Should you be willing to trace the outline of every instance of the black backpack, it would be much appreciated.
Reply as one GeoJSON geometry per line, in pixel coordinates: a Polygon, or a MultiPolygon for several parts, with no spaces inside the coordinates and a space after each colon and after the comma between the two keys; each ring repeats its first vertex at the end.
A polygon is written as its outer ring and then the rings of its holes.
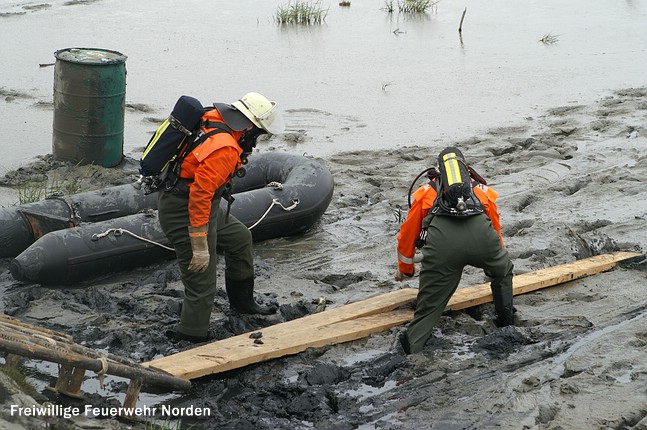
{"type": "Polygon", "coordinates": [[[141,176],[137,184],[144,185],[145,194],[150,194],[159,191],[167,191],[176,186],[179,179],[180,167],[186,155],[212,135],[223,132],[231,133],[231,129],[223,123],[210,123],[208,128],[215,128],[207,133],[201,132],[202,118],[206,111],[213,109],[212,107],[205,108],[197,99],[183,94],[177,101],[170,115],[158,128],[147,144],[140,160],[140,172],[141,176]]]}
{"type": "Polygon", "coordinates": [[[437,177],[432,181],[437,193],[436,199],[430,211],[432,215],[449,216],[458,216],[462,217],[480,214],[484,212],[484,207],[474,192],[474,182],[485,182],[473,169],[466,164],[465,159],[461,151],[454,147],[448,147],[441,152],[438,157],[437,177]]]}

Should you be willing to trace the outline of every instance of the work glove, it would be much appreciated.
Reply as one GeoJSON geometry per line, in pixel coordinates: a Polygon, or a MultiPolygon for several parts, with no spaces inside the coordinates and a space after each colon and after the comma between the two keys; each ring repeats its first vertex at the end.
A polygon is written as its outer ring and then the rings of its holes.
{"type": "Polygon", "coordinates": [[[189,271],[203,272],[209,267],[210,256],[208,246],[208,223],[204,226],[200,227],[194,227],[189,225],[188,229],[193,255],[188,267],[189,271]]]}

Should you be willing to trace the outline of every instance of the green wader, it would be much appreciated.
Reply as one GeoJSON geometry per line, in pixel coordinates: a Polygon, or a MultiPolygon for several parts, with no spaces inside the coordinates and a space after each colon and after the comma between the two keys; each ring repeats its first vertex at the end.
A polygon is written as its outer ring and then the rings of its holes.
{"type": "Polygon", "coordinates": [[[174,247],[177,256],[185,290],[180,322],[176,330],[189,336],[207,336],[209,321],[216,291],[216,272],[217,260],[216,249],[223,250],[225,258],[225,275],[227,279],[238,280],[254,279],[254,272],[251,233],[245,225],[230,215],[227,221],[225,212],[220,207],[220,198],[212,200],[208,236],[210,260],[207,270],[203,272],[187,271],[193,254],[188,233],[189,220],[188,207],[188,196],[172,192],[161,192],[158,199],[158,209],[160,224],[165,234],[174,247]]]}
{"type": "Polygon", "coordinates": [[[427,241],[422,250],[423,256],[419,279],[419,289],[414,317],[407,329],[406,335],[412,354],[423,349],[433,330],[458,286],[465,266],[470,265],[484,269],[485,273],[491,280],[491,288],[497,314],[497,325],[508,325],[512,323],[513,308],[512,303],[512,286],[513,266],[506,249],[502,246],[498,235],[492,226],[490,219],[484,214],[465,217],[435,216],[427,232],[427,241]]]}

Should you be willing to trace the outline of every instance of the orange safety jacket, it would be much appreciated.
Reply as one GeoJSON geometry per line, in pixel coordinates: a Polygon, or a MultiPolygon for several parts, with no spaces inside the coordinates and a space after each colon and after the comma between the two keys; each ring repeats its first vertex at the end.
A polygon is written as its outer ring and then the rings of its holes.
{"type": "MultiPolygon", "coordinates": [[[[433,185],[428,183],[419,188],[413,195],[413,202],[409,211],[406,219],[400,228],[397,247],[398,257],[398,270],[403,273],[410,276],[414,275],[414,257],[416,249],[416,242],[420,235],[422,228],[422,223],[435,201],[437,193],[433,185]]],[[[484,206],[486,215],[490,218],[493,227],[497,232],[501,241],[502,246],[504,246],[501,230],[500,217],[495,202],[498,196],[497,192],[488,186],[475,182],[474,187],[474,193],[484,206]]]]}
{"type": "MultiPolygon", "coordinates": [[[[241,165],[240,156],[244,150],[237,144],[243,132],[232,130],[232,133],[219,133],[210,137],[190,152],[181,163],[180,178],[193,180],[189,186],[189,197],[188,208],[190,225],[197,228],[206,225],[209,221],[213,198],[220,189],[229,182],[241,165]]],[[[206,112],[202,119],[214,122],[225,123],[217,109],[206,112]]],[[[211,128],[202,128],[203,133],[212,130],[211,128]]]]}

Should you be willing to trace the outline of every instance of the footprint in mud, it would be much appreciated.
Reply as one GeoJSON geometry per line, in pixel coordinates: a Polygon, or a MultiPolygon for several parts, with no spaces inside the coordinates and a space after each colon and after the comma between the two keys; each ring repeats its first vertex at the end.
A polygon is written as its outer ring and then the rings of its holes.
{"type": "Polygon", "coordinates": [[[642,333],[637,333],[635,334],[635,338],[628,342],[628,346],[635,348],[642,348],[646,346],[647,346],[647,332],[640,332],[642,333]]]}
{"type": "Polygon", "coordinates": [[[515,258],[522,259],[529,259],[534,262],[541,263],[545,263],[551,258],[556,256],[558,254],[554,250],[550,249],[529,249],[531,250],[526,250],[519,253],[515,258]]]}
{"type": "Polygon", "coordinates": [[[543,321],[541,327],[542,331],[545,333],[553,332],[568,333],[569,336],[575,336],[579,334],[586,333],[595,325],[593,323],[583,316],[562,316],[558,318],[551,318],[543,321]]]}
{"type": "Polygon", "coordinates": [[[611,220],[599,219],[601,220],[589,221],[585,221],[577,223],[573,226],[578,233],[585,233],[593,231],[613,224],[611,220]]]}
{"type": "Polygon", "coordinates": [[[530,228],[534,224],[534,220],[527,219],[529,220],[523,220],[507,225],[503,228],[503,235],[506,237],[513,237],[519,235],[525,235],[526,233],[525,229],[530,228]]]}
{"type": "Polygon", "coordinates": [[[342,289],[347,287],[350,285],[366,280],[370,280],[374,278],[372,272],[362,272],[360,273],[332,274],[326,276],[320,279],[320,283],[321,282],[331,285],[337,289],[342,289]]]}
{"type": "Polygon", "coordinates": [[[529,206],[534,203],[538,201],[540,199],[536,196],[531,194],[526,194],[528,195],[521,196],[519,200],[514,207],[515,211],[518,212],[522,212],[529,206]]]}
{"type": "Polygon", "coordinates": [[[613,126],[618,124],[617,122],[611,121],[607,119],[602,119],[591,122],[589,126],[591,130],[602,132],[606,131],[613,126]]]}
{"type": "Polygon", "coordinates": [[[589,302],[594,302],[605,298],[608,296],[597,293],[590,294],[575,292],[570,292],[564,296],[561,300],[574,303],[589,302]]]}
{"type": "Polygon", "coordinates": [[[553,190],[557,192],[561,192],[567,197],[573,195],[582,189],[587,187],[590,183],[590,181],[581,180],[577,180],[573,183],[570,183],[563,185],[556,186],[551,188],[551,192],[553,190]]]}

